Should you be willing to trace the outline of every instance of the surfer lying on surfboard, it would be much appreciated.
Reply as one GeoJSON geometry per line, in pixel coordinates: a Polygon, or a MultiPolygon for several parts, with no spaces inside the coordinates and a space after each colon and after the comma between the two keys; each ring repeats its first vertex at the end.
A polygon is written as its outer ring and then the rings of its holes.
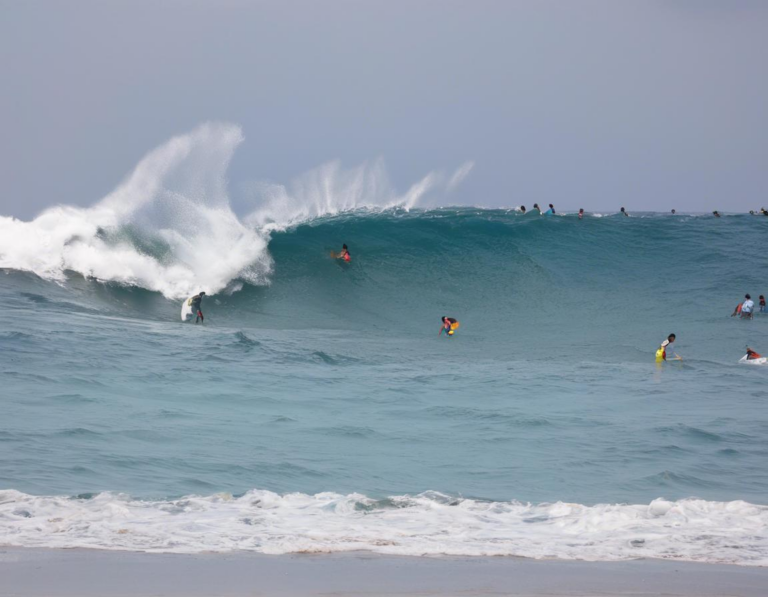
{"type": "Polygon", "coordinates": [[[342,249],[340,253],[331,252],[331,257],[341,259],[348,263],[351,261],[351,256],[348,249],[347,245],[344,243],[342,249]]]}

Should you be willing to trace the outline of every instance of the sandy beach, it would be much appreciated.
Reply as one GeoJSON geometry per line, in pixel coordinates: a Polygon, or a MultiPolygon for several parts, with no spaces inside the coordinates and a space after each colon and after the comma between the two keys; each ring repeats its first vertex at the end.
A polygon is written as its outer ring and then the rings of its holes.
{"type": "Polygon", "coordinates": [[[294,597],[314,595],[419,596],[433,595],[480,596],[618,596],[763,597],[768,589],[768,569],[764,568],[645,560],[612,563],[600,562],[546,561],[509,558],[436,558],[394,557],[365,554],[268,556],[248,553],[189,555],[157,554],[87,550],[68,550],[1,548],[0,553],[0,597],[111,597],[134,596],[201,597],[269,596],[294,597]]]}

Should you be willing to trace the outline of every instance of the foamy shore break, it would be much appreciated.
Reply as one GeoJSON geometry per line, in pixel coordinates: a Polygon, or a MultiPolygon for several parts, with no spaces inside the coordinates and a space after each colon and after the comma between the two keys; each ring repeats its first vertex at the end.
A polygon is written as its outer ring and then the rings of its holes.
{"type": "Polygon", "coordinates": [[[295,555],[273,556],[249,553],[180,555],[174,554],[149,554],[92,550],[60,550],[17,548],[2,548],[0,552],[0,597],[116,597],[126,595],[159,595],[181,597],[268,595],[272,597],[295,597],[309,595],[419,596],[423,595],[522,596],[652,596],[656,595],[762,597],[768,584],[768,569],[648,560],[625,562],[568,562],[556,560],[541,561],[515,558],[425,558],[386,556],[358,553],[327,555],[295,555]]]}

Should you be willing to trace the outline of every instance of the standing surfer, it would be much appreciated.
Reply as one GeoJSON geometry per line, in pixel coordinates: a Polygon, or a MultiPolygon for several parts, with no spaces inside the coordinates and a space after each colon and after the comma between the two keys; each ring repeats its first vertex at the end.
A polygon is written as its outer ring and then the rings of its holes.
{"type": "Polygon", "coordinates": [[[206,293],[202,291],[200,293],[194,296],[189,299],[189,303],[192,308],[192,310],[196,312],[196,319],[195,323],[204,322],[204,316],[201,310],[201,304],[202,300],[206,293]]]}

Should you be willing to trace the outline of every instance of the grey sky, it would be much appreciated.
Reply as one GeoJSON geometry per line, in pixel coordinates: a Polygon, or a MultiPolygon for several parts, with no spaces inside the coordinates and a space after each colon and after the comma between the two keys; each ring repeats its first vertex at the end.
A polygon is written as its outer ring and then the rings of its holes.
{"type": "Polygon", "coordinates": [[[253,178],[284,182],[329,160],[340,159],[346,167],[383,156],[395,185],[402,191],[433,168],[451,171],[472,159],[476,167],[450,198],[453,203],[495,206],[554,202],[559,208],[613,209],[746,210],[768,204],[768,2],[745,0],[638,1],[588,0],[468,1],[430,0],[256,2],[0,0],[0,179],[0,214],[28,218],[53,203],[92,204],[113,189],[149,150],[205,121],[220,120],[241,124],[246,139],[229,169],[232,191],[253,178]]]}

